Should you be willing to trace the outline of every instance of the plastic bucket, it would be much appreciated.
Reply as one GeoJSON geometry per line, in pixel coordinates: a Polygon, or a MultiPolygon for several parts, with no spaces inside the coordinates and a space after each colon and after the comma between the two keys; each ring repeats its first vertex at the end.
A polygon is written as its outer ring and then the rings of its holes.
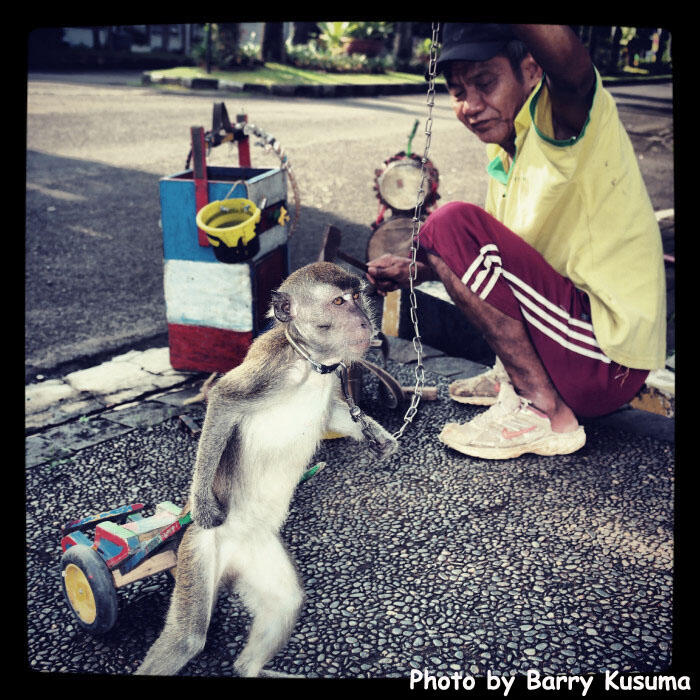
{"type": "Polygon", "coordinates": [[[196,217],[197,226],[205,232],[217,259],[223,262],[232,263],[244,261],[254,256],[259,250],[259,240],[256,235],[255,228],[261,217],[261,212],[252,200],[241,198],[213,201],[200,209],[196,217]]]}

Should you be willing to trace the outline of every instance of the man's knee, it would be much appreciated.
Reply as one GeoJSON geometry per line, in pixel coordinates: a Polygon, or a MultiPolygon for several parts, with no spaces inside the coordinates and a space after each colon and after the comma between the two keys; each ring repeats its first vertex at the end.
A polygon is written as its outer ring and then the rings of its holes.
{"type": "Polygon", "coordinates": [[[482,217],[489,216],[484,210],[474,204],[463,202],[452,202],[442,206],[430,215],[425,224],[421,236],[421,245],[444,260],[454,273],[461,276],[484,246],[493,243],[489,229],[482,217]]]}
{"type": "Polygon", "coordinates": [[[472,203],[459,201],[452,201],[441,206],[431,213],[427,219],[426,224],[431,221],[437,224],[444,224],[451,221],[470,220],[477,216],[479,211],[483,211],[480,207],[472,203]]]}
{"type": "Polygon", "coordinates": [[[438,249],[441,240],[454,240],[458,237],[468,236],[477,228],[480,217],[485,213],[483,209],[471,203],[455,201],[443,205],[430,214],[425,223],[424,230],[438,249]]]}

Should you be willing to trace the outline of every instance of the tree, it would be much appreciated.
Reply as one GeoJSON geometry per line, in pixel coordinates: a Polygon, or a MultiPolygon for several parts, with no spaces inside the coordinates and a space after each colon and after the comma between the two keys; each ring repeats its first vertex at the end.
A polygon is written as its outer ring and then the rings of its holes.
{"type": "Polygon", "coordinates": [[[179,24],[178,26],[180,41],[180,48],[178,52],[187,55],[189,54],[189,34],[188,29],[186,24],[179,24]]]}
{"type": "Polygon", "coordinates": [[[284,26],[282,22],[268,22],[263,25],[261,45],[262,58],[263,62],[282,62],[284,59],[284,35],[283,28],[284,26]]]}
{"type": "Polygon", "coordinates": [[[592,60],[597,65],[599,62],[599,55],[608,54],[607,47],[610,37],[610,26],[592,26],[589,33],[588,50],[592,60]]]}
{"type": "Polygon", "coordinates": [[[395,65],[399,70],[408,66],[412,57],[413,49],[413,23],[409,22],[397,22],[394,26],[395,35],[394,48],[395,65]]]}
{"type": "Polygon", "coordinates": [[[668,47],[670,47],[671,35],[668,29],[662,28],[658,40],[658,47],[656,53],[654,66],[654,70],[658,72],[663,71],[663,63],[664,55],[668,47]]]}
{"type": "Polygon", "coordinates": [[[614,26],[611,42],[609,57],[607,68],[607,73],[612,74],[617,73],[619,64],[621,47],[620,43],[623,35],[621,26],[614,26]]]}
{"type": "Polygon", "coordinates": [[[293,45],[304,45],[308,43],[314,35],[318,33],[319,31],[318,25],[314,22],[294,22],[291,40],[293,45]]]}
{"type": "Polygon", "coordinates": [[[169,50],[170,30],[170,25],[164,23],[161,27],[161,47],[164,52],[166,52],[169,50]]]}
{"type": "Polygon", "coordinates": [[[223,63],[231,63],[233,59],[227,57],[235,57],[237,53],[240,40],[240,23],[220,23],[215,25],[215,42],[217,46],[217,50],[220,55],[223,63]]]}

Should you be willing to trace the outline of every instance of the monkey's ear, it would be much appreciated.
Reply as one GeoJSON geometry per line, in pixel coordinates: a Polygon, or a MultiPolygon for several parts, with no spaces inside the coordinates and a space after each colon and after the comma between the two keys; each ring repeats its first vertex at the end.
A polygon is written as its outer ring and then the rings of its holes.
{"type": "Polygon", "coordinates": [[[272,291],[272,304],[275,317],[281,322],[286,323],[292,320],[294,316],[291,306],[292,306],[290,297],[287,293],[278,291],[272,291]]]}

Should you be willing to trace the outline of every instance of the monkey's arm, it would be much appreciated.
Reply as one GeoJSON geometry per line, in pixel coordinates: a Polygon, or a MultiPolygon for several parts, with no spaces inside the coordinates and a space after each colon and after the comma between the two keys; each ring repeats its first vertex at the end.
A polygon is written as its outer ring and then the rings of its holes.
{"type": "MultiPolygon", "coordinates": [[[[348,406],[339,395],[333,402],[328,424],[328,430],[349,436],[356,440],[361,441],[368,439],[362,431],[361,423],[353,420],[348,406]]],[[[373,439],[369,446],[379,458],[386,458],[398,450],[398,441],[375,420],[363,413],[362,417],[371,433],[373,439]]]]}
{"type": "Polygon", "coordinates": [[[190,495],[193,520],[204,528],[211,528],[222,524],[226,517],[228,503],[222,502],[222,498],[217,498],[216,482],[226,481],[226,475],[222,471],[230,473],[235,465],[229,463],[236,455],[235,445],[230,443],[237,440],[236,424],[239,417],[237,412],[214,390],[210,395],[204,423],[198,447],[190,495]]]}

